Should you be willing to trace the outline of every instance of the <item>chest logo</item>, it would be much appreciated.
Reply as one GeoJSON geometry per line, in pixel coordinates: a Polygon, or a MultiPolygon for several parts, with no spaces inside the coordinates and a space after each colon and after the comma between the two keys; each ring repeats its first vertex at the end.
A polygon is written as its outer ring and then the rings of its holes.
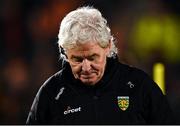
{"type": "Polygon", "coordinates": [[[72,109],[69,105],[65,111],[64,110],[64,115],[66,115],[72,113],[80,112],[81,111],[81,107],[75,108],[72,109]]]}
{"type": "Polygon", "coordinates": [[[127,108],[129,107],[129,96],[117,96],[118,105],[120,109],[124,111],[128,109],[127,108]]]}

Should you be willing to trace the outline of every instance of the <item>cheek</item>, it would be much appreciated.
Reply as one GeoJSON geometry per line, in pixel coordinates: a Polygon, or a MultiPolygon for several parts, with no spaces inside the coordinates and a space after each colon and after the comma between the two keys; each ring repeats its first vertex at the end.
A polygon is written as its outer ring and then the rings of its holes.
{"type": "Polygon", "coordinates": [[[106,63],[106,57],[104,57],[99,64],[99,69],[103,72],[104,72],[106,63]]]}
{"type": "Polygon", "coordinates": [[[103,60],[102,62],[99,62],[98,64],[94,64],[93,63],[92,68],[98,71],[104,71],[105,65],[106,64],[103,60]]]}
{"type": "Polygon", "coordinates": [[[73,74],[78,74],[76,73],[80,72],[81,68],[80,65],[76,65],[70,64],[73,74]]]}

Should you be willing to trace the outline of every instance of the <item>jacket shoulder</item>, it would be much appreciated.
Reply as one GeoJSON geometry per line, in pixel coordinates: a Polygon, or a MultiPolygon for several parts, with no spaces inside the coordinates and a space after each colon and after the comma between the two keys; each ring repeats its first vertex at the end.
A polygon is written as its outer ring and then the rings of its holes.
{"type": "Polygon", "coordinates": [[[60,71],[58,72],[47,79],[44,83],[39,89],[35,97],[30,111],[27,119],[26,124],[46,124],[48,123],[46,118],[48,117],[47,113],[45,113],[48,109],[49,104],[53,101],[52,98],[54,99],[54,98],[56,94],[55,94],[58,90],[59,89],[57,88],[62,86],[61,79],[62,75],[62,71],[60,71]]]}
{"type": "Polygon", "coordinates": [[[61,70],[59,71],[53,75],[48,78],[43,84],[40,88],[41,91],[41,88],[48,91],[48,93],[52,94],[56,94],[56,92],[58,92],[60,87],[64,86],[64,82],[62,78],[64,78],[62,76],[63,70],[61,70]]]}
{"type": "Polygon", "coordinates": [[[146,94],[150,93],[155,90],[158,92],[161,92],[160,88],[158,86],[148,74],[142,70],[136,67],[127,65],[125,64],[120,63],[119,66],[119,71],[121,71],[120,73],[121,79],[122,77],[124,88],[125,86],[127,90],[131,92],[139,92],[143,93],[144,92],[146,94]]]}
{"type": "Polygon", "coordinates": [[[57,86],[57,82],[62,80],[62,70],[59,71],[53,75],[48,78],[43,84],[42,86],[46,88],[51,88],[55,86],[57,86]]]}
{"type": "Polygon", "coordinates": [[[140,69],[136,67],[121,63],[119,63],[119,69],[121,70],[122,74],[124,74],[128,80],[132,80],[140,82],[143,81],[144,78],[149,77],[149,75],[147,73],[140,69]]]}

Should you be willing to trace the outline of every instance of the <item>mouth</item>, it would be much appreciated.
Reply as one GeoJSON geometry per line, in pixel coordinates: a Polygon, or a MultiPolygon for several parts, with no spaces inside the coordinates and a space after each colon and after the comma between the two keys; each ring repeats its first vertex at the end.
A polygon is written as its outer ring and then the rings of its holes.
{"type": "Polygon", "coordinates": [[[80,74],[80,78],[86,79],[90,79],[98,75],[96,72],[91,72],[93,73],[82,73],[80,74]]]}
{"type": "Polygon", "coordinates": [[[89,79],[95,76],[92,74],[82,74],[81,73],[80,78],[87,79],[89,79]]]}

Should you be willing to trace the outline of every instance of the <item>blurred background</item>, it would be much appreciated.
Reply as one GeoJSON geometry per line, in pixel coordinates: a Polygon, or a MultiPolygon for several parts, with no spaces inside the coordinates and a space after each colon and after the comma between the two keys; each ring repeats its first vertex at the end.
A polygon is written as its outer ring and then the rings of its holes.
{"type": "Polygon", "coordinates": [[[0,3],[0,124],[25,124],[27,116],[34,98],[39,88],[48,77],[60,70],[61,64],[59,60],[59,56],[57,44],[57,37],[60,23],[62,19],[68,12],[84,5],[88,5],[93,6],[99,9],[107,20],[114,36],[117,40],[116,44],[119,49],[119,56],[120,61],[139,68],[145,71],[153,78],[153,66],[157,63],[163,63],[165,70],[165,91],[172,109],[179,124],[180,124],[180,41],[180,0],[1,0],[0,3]]]}

